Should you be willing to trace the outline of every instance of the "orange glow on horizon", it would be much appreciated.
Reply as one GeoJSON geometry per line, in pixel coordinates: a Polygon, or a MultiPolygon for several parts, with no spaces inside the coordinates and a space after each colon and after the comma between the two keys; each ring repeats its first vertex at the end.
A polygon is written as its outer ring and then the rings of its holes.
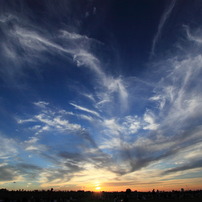
{"type": "Polygon", "coordinates": [[[101,187],[97,187],[95,188],[97,191],[101,190],[101,187]]]}

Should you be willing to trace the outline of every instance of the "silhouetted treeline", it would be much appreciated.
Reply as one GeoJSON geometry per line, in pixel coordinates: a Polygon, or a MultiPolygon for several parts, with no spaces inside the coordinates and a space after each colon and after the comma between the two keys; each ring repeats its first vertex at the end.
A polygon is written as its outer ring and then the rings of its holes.
{"type": "Polygon", "coordinates": [[[144,192],[132,191],[129,189],[126,190],[126,192],[101,192],[81,191],[83,190],[75,191],[53,191],[53,189],[45,191],[37,191],[39,190],[31,191],[26,191],[22,190],[14,191],[9,191],[5,189],[0,189],[0,202],[74,202],[88,202],[92,201],[94,202],[98,201],[117,202],[121,202],[144,201],[178,201],[197,202],[202,201],[202,190],[191,191],[184,191],[183,189],[180,191],[172,191],[170,192],[154,190],[150,192],[144,192]]]}

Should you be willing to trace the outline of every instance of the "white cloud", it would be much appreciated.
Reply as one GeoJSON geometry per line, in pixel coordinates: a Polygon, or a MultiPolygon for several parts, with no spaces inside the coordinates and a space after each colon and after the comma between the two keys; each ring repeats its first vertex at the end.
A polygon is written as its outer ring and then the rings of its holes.
{"type": "Polygon", "coordinates": [[[10,59],[16,61],[17,61],[17,57],[18,57],[16,53],[12,50],[12,46],[10,45],[6,45],[5,43],[3,44],[2,45],[2,49],[4,50],[4,54],[10,59]]]}
{"type": "MultiPolygon", "coordinates": [[[[8,65],[10,69],[8,72],[5,66],[4,73],[4,78],[8,76],[8,74],[12,77],[22,76],[24,72],[23,68],[20,67],[23,65],[17,65],[28,61],[28,63],[35,64],[42,60],[46,60],[46,57],[44,53],[56,54],[59,56],[69,60],[69,59],[76,63],[80,68],[83,66],[91,70],[96,76],[94,80],[96,83],[99,91],[95,92],[100,99],[96,101],[98,103],[102,103],[102,108],[104,104],[109,104],[110,102],[114,102],[112,98],[112,94],[116,93],[118,94],[121,105],[120,109],[123,110],[127,109],[128,103],[128,94],[126,86],[122,77],[114,78],[109,76],[104,72],[102,66],[104,63],[93,53],[92,46],[101,44],[100,42],[85,35],[81,35],[77,33],[66,30],[60,30],[54,33],[54,37],[44,32],[42,28],[30,25],[28,27],[29,22],[28,19],[18,19],[14,25],[11,29],[6,29],[5,38],[8,38],[10,40],[4,40],[3,46],[5,50],[2,52],[6,53],[5,58],[9,58],[9,64],[12,60],[12,65],[8,65]],[[24,54],[19,55],[18,48],[23,50],[24,54]],[[103,95],[105,96],[98,96],[103,95]]],[[[33,104],[43,107],[45,107],[48,103],[39,101],[33,104]]],[[[31,65],[37,72],[37,66],[31,65]]],[[[88,96],[88,98],[95,102],[94,98],[88,96]]],[[[24,68],[30,68],[30,65],[28,65],[24,68]]],[[[8,23],[8,20],[3,23],[8,23]]],[[[96,111],[96,117],[98,114],[96,111]]],[[[99,104],[96,106],[100,107],[99,104]]]]}
{"type": "Polygon", "coordinates": [[[8,13],[4,15],[1,15],[0,17],[0,21],[1,23],[5,23],[13,19],[17,19],[16,16],[12,15],[8,13]]]}
{"type": "Polygon", "coordinates": [[[76,108],[76,109],[87,112],[94,115],[98,117],[100,117],[100,114],[97,112],[84,107],[77,105],[73,103],[69,103],[76,108]]]}
{"type": "Polygon", "coordinates": [[[34,145],[30,145],[26,147],[25,150],[28,151],[41,151],[41,147],[37,145],[33,146],[34,145]]]}
{"type": "Polygon", "coordinates": [[[46,151],[47,149],[46,145],[40,144],[39,143],[40,140],[39,137],[33,136],[34,137],[30,137],[29,140],[25,140],[23,144],[23,145],[25,149],[25,151],[30,151],[28,152],[34,151],[39,152],[46,151]]]}
{"type": "Polygon", "coordinates": [[[87,35],[82,35],[72,32],[73,33],[66,31],[68,30],[60,30],[60,32],[63,38],[68,39],[79,40],[77,39],[82,40],[84,39],[85,40],[89,40],[91,39],[86,36],[87,35]]]}
{"type": "Polygon", "coordinates": [[[83,115],[84,114],[80,114],[76,116],[79,117],[83,119],[88,121],[93,122],[94,120],[91,116],[83,115]]]}
{"type": "Polygon", "coordinates": [[[155,119],[153,114],[151,112],[147,111],[144,115],[144,117],[143,118],[145,123],[146,123],[144,127],[142,128],[145,130],[154,130],[158,129],[158,127],[159,125],[155,123],[155,119]]]}
{"type": "Polygon", "coordinates": [[[0,145],[0,158],[3,159],[7,159],[13,157],[18,154],[19,151],[18,144],[14,139],[5,137],[1,135],[0,136],[0,140],[1,138],[0,145]]]}
{"type": "Polygon", "coordinates": [[[139,116],[128,116],[124,118],[124,123],[123,121],[124,130],[127,132],[125,133],[131,134],[135,134],[141,127],[141,123],[140,118],[137,117],[139,116]]]}
{"type": "Polygon", "coordinates": [[[41,125],[34,125],[36,126],[31,127],[31,129],[36,130],[37,130],[41,128],[41,125]]]}
{"type": "Polygon", "coordinates": [[[99,108],[103,106],[101,105],[103,105],[110,102],[110,99],[105,97],[105,98],[100,101],[96,103],[96,107],[99,108]]]}
{"type": "Polygon", "coordinates": [[[201,30],[196,33],[197,34],[192,34],[190,31],[190,30],[189,26],[184,25],[185,30],[187,35],[187,38],[191,41],[193,41],[199,44],[201,44],[202,42],[202,35],[201,30]]]}
{"type": "Polygon", "coordinates": [[[64,48],[61,46],[55,43],[50,40],[50,41],[46,38],[42,36],[38,33],[32,30],[27,29],[23,27],[19,26],[16,25],[14,31],[15,36],[18,37],[23,48],[27,49],[27,51],[51,51],[50,47],[51,49],[52,47],[54,51],[55,50],[70,54],[74,53],[74,50],[64,48]],[[47,49],[48,48],[50,49],[47,49]]]}
{"type": "Polygon", "coordinates": [[[202,96],[200,88],[201,83],[199,78],[202,73],[202,58],[199,54],[198,56],[190,57],[184,59],[180,61],[175,60],[169,65],[172,65],[173,69],[169,75],[167,75],[164,81],[160,82],[161,87],[162,91],[160,92],[162,99],[166,100],[165,109],[161,111],[165,121],[172,121],[173,123],[178,122],[178,124],[183,122],[192,117],[200,115],[201,100],[202,96]],[[167,114],[165,117],[165,112],[167,114]]]}
{"type": "Polygon", "coordinates": [[[73,116],[76,115],[72,112],[71,112],[64,110],[59,110],[59,112],[58,113],[62,115],[69,115],[73,116]]]}
{"type": "Polygon", "coordinates": [[[35,116],[35,118],[36,120],[41,122],[41,124],[45,124],[38,130],[37,134],[47,131],[57,130],[61,132],[76,131],[80,130],[81,128],[82,127],[78,124],[73,124],[68,121],[69,120],[64,119],[60,116],[53,115],[49,114],[42,113],[35,116]]]}
{"type": "Polygon", "coordinates": [[[151,55],[152,57],[155,53],[156,46],[159,40],[164,26],[166,22],[170,16],[173,9],[175,5],[176,1],[177,0],[172,0],[170,4],[166,9],[163,14],[160,20],[158,27],[157,32],[154,37],[152,42],[151,55]]]}
{"type": "Polygon", "coordinates": [[[150,98],[148,99],[157,103],[157,107],[161,110],[163,110],[164,107],[166,103],[166,98],[164,96],[158,95],[156,95],[150,98]]]}
{"type": "Polygon", "coordinates": [[[52,117],[50,117],[49,113],[48,115],[44,113],[42,113],[35,116],[36,121],[37,120],[48,125],[48,126],[52,126],[53,125],[54,127],[54,121],[53,123],[52,117]]]}
{"type": "Polygon", "coordinates": [[[26,119],[18,119],[17,117],[17,123],[22,124],[30,122],[34,122],[36,121],[32,118],[26,119]]]}
{"type": "Polygon", "coordinates": [[[114,118],[112,119],[103,120],[105,121],[103,122],[104,126],[108,128],[109,129],[110,129],[111,134],[114,134],[119,135],[121,130],[122,130],[122,128],[117,122],[114,118]]]}
{"type": "Polygon", "coordinates": [[[99,66],[100,61],[95,56],[89,52],[88,52],[85,50],[79,49],[81,50],[79,50],[74,54],[73,59],[79,67],[81,66],[85,66],[89,68],[94,71],[97,75],[98,76],[101,78],[105,78],[106,76],[103,72],[99,66]]]}
{"type": "Polygon", "coordinates": [[[113,93],[116,92],[119,94],[121,102],[121,107],[126,108],[127,108],[128,100],[128,93],[124,84],[123,80],[121,78],[115,79],[111,77],[108,77],[106,80],[105,84],[109,91],[113,93]]]}
{"type": "MultiPolygon", "coordinates": [[[[76,45],[76,50],[74,54],[73,55],[73,59],[79,67],[84,66],[92,70],[100,80],[98,80],[98,85],[99,83],[100,87],[104,87],[104,89],[100,88],[100,92],[97,92],[100,99],[98,102],[99,103],[105,104],[107,102],[103,102],[103,95],[104,93],[104,100],[110,101],[110,94],[117,93],[119,94],[119,96],[121,103],[121,108],[126,109],[127,107],[128,92],[127,91],[124,83],[122,78],[121,77],[117,78],[109,77],[111,76],[106,75],[102,69],[102,64],[100,60],[85,47],[77,47],[76,45]],[[102,94],[102,96],[99,96],[99,94],[102,94]]],[[[78,38],[80,39],[84,38],[85,40],[89,39],[87,44],[91,43],[94,40],[78,35],[80,36],[76,36],[77,40],[78,38]]],[[[89,96],[87,97],[93,101],[95,101],[93,97],[88,95],[89,96]]],[[[68,31],[67,38],[71,35],[68,31]]]]}
{"type": "Polygon", "coordinates": [[[95,102],[95,98],[94,98],[93,94],[82,93],[82,95],[89,99],[90,100],[94,102],[95,102]]]}
{"type": "Polygon", "coordinates": [[[54,120],[54,124],[58,126],[59,126],[59,128],[65,131],[65,130],[76,131],[81,129],[81,126],[78,124],[73,124],[68,121],[69,120],[65,120],[60,117],[55,117],[54,120]]]}
{"type": "Polygon", "coordinates": [[[36,137],[31,137],[29,140],[25,141],[25,143],[30,144],[38,143],[36,142],[40,139],[36,137]]]}
{"type": "Polygon", "coordinates": [[[36,102],[34,102],[34,106],[35,105],[38,107],[43,108],[47,108],[45,107],[49,105],[49,103],[48,102],[40,101],[36,102]]]}
{"type": "MultiPolygon", "coordinates": [[[[28,129],[33,130],[34,130],[36,135],[37,135],[44,132],[57,131],[61,133],[76,132],[82,130],[82,129],[81,125],[76,123],[72,123],[68,120],[68,116],[70,115],[77,116],[77,115],[71,112],[66,111],[62,109],[56,109],[53,107],[51,107],[48,103],[41,101],[34,104],[39,107],[40,111],[40,113],[36,115],[32,115],[31,118],[25,119],[19,119],[18,117],[18,123],[21,124],[25,124],[31,122],[32,122],[32,126],[28,129]]],[[[80,117],[85,119],[92,120],[90,116],[80,117]]],[[[33,138],[26,142],[29,143],[29,141],[37,141],[37,138],[33,138]]]]}

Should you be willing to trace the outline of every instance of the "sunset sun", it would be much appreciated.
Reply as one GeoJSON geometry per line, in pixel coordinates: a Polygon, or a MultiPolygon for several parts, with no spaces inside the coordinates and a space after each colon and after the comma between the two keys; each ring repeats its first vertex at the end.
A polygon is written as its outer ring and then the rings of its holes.
{"type": "Polygon", "coordinates": [[[95,188],[97,192],[98,191],[102,188],[100,187],[97,187],[95,188]]]}

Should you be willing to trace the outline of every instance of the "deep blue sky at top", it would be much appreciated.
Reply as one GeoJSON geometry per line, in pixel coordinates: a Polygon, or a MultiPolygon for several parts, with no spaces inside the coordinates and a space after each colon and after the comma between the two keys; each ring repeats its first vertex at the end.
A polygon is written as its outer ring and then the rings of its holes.
{"type": "MultiPolygon", "coordinates": [[[[141,70],[144,62],[148,60],[151,48],[152,40],[157,30],[158,24],[163,11],[169,4],[169,0],[153,0],[149,1],[145,0],[129,0],[123,1],[119,0],[113,1],[114,0],[106,1],[70,1],[67,3],[55,1],[51,1],[51,5],[47,5],[47,1],[28,1],[11,1],[7,3],[5,10],[14,10],[19,13],[26,13],[27,16],[30,17],[35,24],[41,26],[51,34],[58,29],[63,28],[66,26],[71,30],[95,39],[107,44],[108,54],[105,53],[108,60],[112,57],[115,64],[111,65],[110,69],[114,69],[115,75],[118,71],[135,72],[141,70]],[[90,15],[85,17],[87,9],[90,15]],[[123,65],[124,67],[121,71],[119,67],[123,65]],[[93,12],[96,12],[96,15],[92,15],[93,12]],[[121,64],[116,64],[116,62],[121,62],[121,64]],[[72,10],[68,10],[70,6],[72,10]],[[96,11],[92,10],[96,8],[96,11]],[[122,59],[116,59],[120,57],[122,59]]],[[[169,36],[168,41],[172,40],[172,31],[168,27],[167,31],[169,36]]],[[[184,6],[179,0],[178,4],[181,8],[184,6]]]]}
{"type": "MultiPolygon", "coordinates": [[[[53,35],[56,30],[67,27],[72,31],[98,40],[104,43],[105,47],[101,46],[99,50],[95,53],[106,60],[106,71],[117,76],[118,74],[136,75],[145,69],[145,61],[147,61],[150,53],[152,40],[157,28],[161,14],[169,2],[167,1],[139,1],[133,1],[129,0],[123,1],[68,1],[68,3],[53,1],[49,4],[45,1],[7,1],[3,7],[3,11],[7,12],[11,11],[19,15],[26,15],[26,17],[30,18],[34,26],[38,26],[43,27],[43,30],[47,32],[47,35],[53,35]],[[89,17],[85,16],[88,9],[89,17]],[[91,15],[94,11],[97,15],[91,15]],[[92,10],[96,8],[96,11],[92,10]]],[[[57,98],[61,98],[63,90],[62,89],[65,85],[63,76],[64,75],[64,69],[58,67],[66,65],[57,55],[50,55],[49,62],[45,61],[36,65],[49,66],[48,70],[45,68],[42,73],[44,77],[43,79],[35,72],[29,69],[25,70],[29,77],[29,83],[33,85],[37,92],[39,88],[42,94],[50,94],[57,98]],[[56,66],[58,71],[54,71],[56,66]],[[58,92],[57,88],[60,88],[60,92],[58,92]]],[[[79,70],[71,73],[71,76],[75,74],[77,78],[79,73],[81,78],[83,77],[79,70]]],[[[16,95],[16,101],[24,101],[16,95]]],[[[23,50],[19,50],[19,54],[23,54],[23,50]]],[[[11,91],[12,97],[16,94],[11,91]]],[[[20,78],[22,84],[24,78],[20,78]]],[[[21,64],[24,65],[34,65],[32,64],[21,64]]],[[[3,35],[1,39],[5,39],[3,35]]],[[[2,59],[2,66],[4,62],[2,59]]],[[[65,72],[68,71],[66,67],[65,72]]]]}
{"type": "MultiPolygon", "coordinates": [[[[43,31],[47,31],[47,35],[53,35],[56,30],[67,27],[69,30],[98,40],[104,44],[100,49],[96,50],[96,54],[105,59],[106,67],[106,71],[116,76],[120,74],[127,75],[132,75],[136,76],[145,70],[147,62],[150,56],[152,41],[157,29],[159,21],[163,11],[168,5],[170,1],[154,0],[149,1],[145,0],[129,0],[123,1],[119,0],[113,1],[68,1],[68,3],[64,1],[53,1],[49,4],[45,1],[32,1],[27,0],[25,1],[7,1],[5,4],[2,0],[2,11],[7,12],[11,11],[19,15],[24,15],[32,20],[33,26],[43,27],[43,31]],[[96,11],[96,15],[92,14],[96,11]]],[[[40,79],[36,81],[32,75],[37,73],[25,69],[30,77],[29,79],[30,85],[33,81],[36,86],[44,93],[56,93],[55,97],[59,96],[57,91],[58,85],[63,88],[63,85],[59,84],[58,77],[61,77],[60,82],[64,82],[63,78],[64,73],[64,69],[57,68],[57,72],[50,70],[54,70],[55,66],[64,66],[64,64],[60,57],[51,54],[49,59],[50,63],[46,61],[42,64],[38,64],[36,65],[49,66],[48,73],[45,68],[43,73],[45,77],[45,86],[41,86],[40,79]]],[[[183,14],[183,1],[179,1],[177,7],[173,12],[176,17],[175,22],[171,18],[172,24],[172,29],[171,30],[168,25],[164,31],[167,34],[162,34],[166,40],[166,46],[170,43],[178,30],[177,29],[176,21],[178,18],[177,12],[182,10],[183,21],[188,16],[183,14]]],[[[71,75],[78,75],[80,70],[79,71],[71,72],[71,75]]],[[[23,51],[19,49],[19,54],[23,54],[23,51]]],[[[2,60],[2,65],[4,65],[4,60],[2,60]]],[[[24,65],[33,65],[31,64],[21,64],[24,65]]],[[[1,39],[5,39],[3,35],[1,39]]],[[[188,3],[187,1],[185,7],[188,3]]]]}
{"type": "MultiPolygon", "coordinates": [[[[110,69],[115,74],[123,73],[124,74],[136,74],[140,71],[144,71],[145,61],[148,60],[151,50],[152,41],[157,29],[162,13],[169,4],[170,0],[128,0],[124,1],[120,0],[99,1],[68,1],[68,3],[63,3],[66,1],[52,1],[49,6],[46,1],[35,1],[27,0],[25,1],[8,1],[5,6],[3,4],[3,10],[6,11],[12,10],[20,14],[26,13],[26,16],[31,18],[32,22],[36,25],[42,26],[50,34],[56,30],[66,26],[71,30],[98,40],[102,42],[106,45],[108,50],[104,53],[98,50],[98,54],[105,54],[106,60],[111,61],[110,69]],[[87,9],[89,13],[86,15],[87,9]],[[92,14],[96,11],[96,15],[92,14]]],[[[190,18],[194,21],[196,21],[196,15],[187,9],[190,5],[195,6],[189,1],[184,1],[180,0],[176,4],[174,11],[165,28],[163,38],[160,43],[163,41],[162,48],[166,47],[176,39],[176,36],[182,23],[186,23],[190,18]]]]}
{"type": "MultiPolygon", "coordinates": [[[[36,28],[36,31],[42,32],[49,37],[53,36],[59,29],[67,29],[81,35],[85,35],[98,41],[101,44],[92,45],[91,49],[97,57],[101,59],[104,65],[102,67],[104,71],[116,77],[120,75],[143,77],[148,70],[150,58],[152,42],[157,30],[159,22],[163,12],[169,6],[170,0],[136,0],[82,1],[51,1],[51,4],[46,1],[37,1],[28,0],[24,1],[2,1],[1,13],[13,13],[13,14],[30,20],[31,24],[27,24],[32,29],[36,28]]],[[[75,96],[73,88],[69,89],[66,87],[74,81],[78,81],[78,83],[85,83],[85,86],[93,91],[93,86],[87,78],[91,77],[91,73],[78,68],[66,68],[66,66],[75,66],[68,57],[64,59],[60,54],[53,54],[45,51],[45,59],[37,60],[32,63],[24,62],[18,65],[22,67],[23,71],[9,73],[10,69],[4,66],[14,65],[7,59],[5,60],[1,55],[1,66],[8,70],[8,78],[5,76],[1,77],[1,91],[7,101],[4,104],[7,109],[13,111],[19,104],[22,108],[27,106],[29,109],[29,99],[52,99],[53,102],[58,102],[64,106],[68,100],[73,100],[75,96]],[[24,86],[18,88],[18,85],[24,86]],[[19,77],[18,74],[24,75],[19,77]],[[15,104],[12,103],[14,98],[15,104]]],[[[178,0],[168,21],[166,21],[155,51],[157,55],[164,56],[167,50],[172,52],[173,44],[182,30],[182,25],[188,23],[192,25],[197,25],[197,13],[192,12],[197,5],[195,0],[193,4],[189,1],[178,0]]],[[[5,31],[0,33],[2,41],[10,40],[5,31]]],[[[21,47],[17,47],[18,56],[24,55],[25,51],[21,47]]],[[[6,29],[15,25],[15,20],[8,23],[6,29]]],[[[57,42],[62,45],[62,41],[57,42]]],[[[155,56],[151,59],[156,60],[155,56]]]]}
{"type": "MultiPolygon", "coordinates": [[[[49,36],[54,35],[57,30],[67,28],[70,32],[74,32],[97,40],[104,44],[99,44],[99,48],[92,47],[95,54],[102,59],[104,64],[103,70],[116,77],[120,75],[129,76],[139,76],[144,75],[147,70],[151,52],[152,41],[156,32],[162,14],[171,1],[165,0],[137,0],[83,1],[50,1],[52,2],[27,0],[25,1],[2,1],[2,5],[1,12],[7,13],[11,12],[22,17],[25,16],[32,22],[30,28],[39,27],[49,36]]],[[[58,102],[64,106],[68,100],[74,99],[74,90],[67,91],[67,85],[71,84],[74,79],[79,81],[92,89],[92,85],[85,80],[91,73],[81,72],[84,70],[72,68],[66,68],[67,64],[73,66],[72,61],[65,60],[59,55],[46,52],[47,58],[45,61],[41,60],[35,64],[25,63],[19,64],[25,67],[23,74],[27,75],[16,79],[20,85],[25,85],[23,90],[16,87],[16,83],[8,80],[8,85],[3,82],[1,92],[5,96],[7,100],[5,105],[12,111],[19,105],[23,108],[29,103],[29,99],[52,99],[52,101],[58,102]],[[26,68],[26,66],[38,66],[37,71],[33,68],[26,68]],[[13,105],[13,97],[16,101],[13,105]]],[[[166,24],[161,37],[157,45],[156,52],[160,54],[162,49],[166,52],[165,47],[169,49],[181,29],[182,23],[186,23],[187,18],[196,21],[192,16],[193,12],[189,13],[188,9],[190,1],[177,1],[171,17],[166,24]]],[[[6,36],[6,33],[1,34],[1,40],[9,40],[6,36]]],[[[18,54],[23,55],[25,50],[22,50],[19,46],[18,54]]],[[[1,65],[6,66],[4,58],[1,58],[1,65]]],[[[9,26],[13,27],[15,22],[11,22],[9,26]]],[[[16,78],[11,75],[11,80],[16,78]]],[[[8,62],[8,66],[13,65],[8,62]]]]}

